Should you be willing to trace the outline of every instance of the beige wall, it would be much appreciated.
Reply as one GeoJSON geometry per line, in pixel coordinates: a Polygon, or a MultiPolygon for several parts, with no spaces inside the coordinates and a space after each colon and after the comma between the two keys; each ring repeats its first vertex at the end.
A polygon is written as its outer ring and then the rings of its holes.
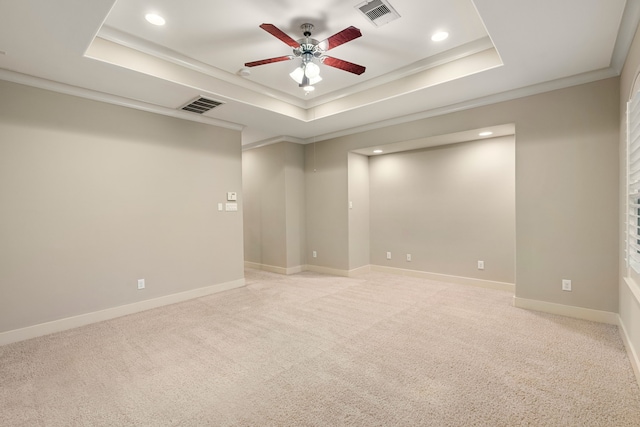
{"type": "Polygon", "coordinates": [[[285,180],[286,202],[287,268],[294,268],[306,264],[306,228],[305,217],[304,146],[298,144],[286,143],[285,162],[285,180]]]}
{"type": "Polygon", "coordinates": [[[369,172],[369,158],[361,154],[353,153],[348,153],[348,169],[349,235],[349,270],[353,270],[370,264],[370,202],[369,185],[370,181],[369,172]]]}
{"type": "Polygon", "coordinates": [[[243,190],[245,203],[244,212],[244,247],[245,261],[266,266],[285,268],[295,268],[305,264],[305,241],[304,146],[283,141],[280,143],[244,151],[242,156],[243,174],[243,190]]]}
{"type": "Polygon", "coordinates": [[[370,157],[371,222],[371,264],[510,283],[515,283],[515,141],[513,136],[503,137],[370,157]],[[477,269],[477,260],[485,261],[485,270],[477,269]],[[387,251],[392,252],[392,260],[385,259],[387,251]],[[407,261],[406,254],[411,254],[411,262],[407,261]]]}
{"type": "Polygon", "coordinates": [[[308,248],[319,250],[318,264],[331,268],[347,270],[349,253],[348,188],[348,152],[360,148],[386,143],[403,141],[514,122],[516,126],[516,291],[517,297],[614,312],[618,310],[618,194],[619,90],[619,78],[614,78],[528,97],[319,142],[315,150],[315,173],[312,144],[306,150],[308,248]],[[561,279],[572,279],[573,292],[562,292],[561,279]]]}
{"type": "MultiPolygon", "coordinates": [[[[620,93],[620,107],[621,115],[619,124],[620,128],[619,157],[620,170],[619,189],[620,200],[619,231],[619,240],[620,244],[619,251],[619,314],[621,323],[627,335],[630,345],[635,356],[635,367],[640,369],[640,277],[636,274],[629,280],[631,273],[626,269],[625,255],[626,187],[626,103],[631,97],[635,79],[640,69],[640,35],[637,32],[631,47],[621,76],[620,93]]],[[[640,371],[636,371],[637,376],[640,382],[640,371]]]]}
{"type": "Polygon", "coordinates": [[[349,271],[348,191],[348,179],[347,150],[340,146],[340,141],[333,140],[305,145],[305,184],[306,206],[307,244],[307,255],[308,263],[317,266],[346,271],[349,271]],[[317,251],[317,258],[311,258],[312,251],[317,251]]]}
{"type": "Polygon", "coordinates": [[[224,202],[227,191],[241,192],[241,157],[239,132],[166,117],[0,81],[0,332],[241,279],[243,275],[242,235],[242,202],[238,212],[217,212],[217,202],[224,202]],[[139,278],[146,278],[146,289],[138,292],[136,284],[139,278]]]}
{"type": "Polygon", "coordinates": [[[245,261],[273,266],[286,267],[286,232],[285,193],[284,144],[276,144],[242,152],[243,197],[245,201],[244,212],[244,253],[245,261]]]}

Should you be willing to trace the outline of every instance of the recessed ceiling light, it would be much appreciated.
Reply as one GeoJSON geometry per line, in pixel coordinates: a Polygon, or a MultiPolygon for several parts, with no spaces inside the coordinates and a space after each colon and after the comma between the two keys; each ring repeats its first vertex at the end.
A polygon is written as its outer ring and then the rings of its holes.
{"type": "Polygon", "coordinates": [[[444,31],[441,31],[434,33],[431,38],[431,40],[437,42],[442,41],[448,38],[449,34],[448,32],[444,31]]]}
{"type": "Polygon", "coordinates": [[[490,131],[485,131],[480,133],[479,132],[479,136],[483,137],[492,135],[494,133],[490,131]]]}
{"type": "Polygon", "coordinates": [[[377,149],[373,151],[374,154],[378,154],[383,153],[383,150],[377,149]]]}
{"type": "Polygon", "coordinates": [[[151,13],[145,15],[145,19],[150,23],[154,25],[160,26],[165,25],[165,19],[161,16],[157,14],[151,13]]]}

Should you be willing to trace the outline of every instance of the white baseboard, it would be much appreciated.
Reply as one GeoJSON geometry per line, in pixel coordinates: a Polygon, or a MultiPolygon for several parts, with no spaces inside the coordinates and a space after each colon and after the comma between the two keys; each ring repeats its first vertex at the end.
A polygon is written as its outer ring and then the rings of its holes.
{"type": "Polygon", "coordinates": [[[631,341],[626,328],[620,316],[618,316],[618,321],[619,333],[625,346],[626,350],[632,366],[635,376],[639,386],[640,386],[640,359],[638,354],[634,348],[631,341]]]}
{"type": "Polygon", "coordinates": [[[245,260],[244,267],[249,268],[256,269],[270,272],[278,274],[289,275],[296,274],[305,271],[310,271],[318,273],[338,276],[347,277],[351,277],[370,271],[370,266],[365,266],[350,270],[345,270],[313,265],[304,265],[288,268],[280,267],[246,261],[245,260]]]}
{"type": "Polygon", "coordinates": [[[617,313],[598,310],[547,302],[516,297],[514,295],[513,305],[516,307],[530,310],[537,311],[569,317],[614,325],[619,325],[617,313]]]}
{"type": "Polygon", "coordinates": [[[318,273],[326,274],[344,277],[355,277],[361,274],[371,271],[371,265],[362,266],[351,270],[346,270],[336,269],[327,267],[312,265],[305,265],[305,271],[310,271],[318,273]]]}
{"type": "Polygon", "coordinates": [[[511,292],[515,292],[515,285],[511,283],[492,281],[480,279],[457,276],[454,276],[428,272],[390,267],[375,265],[371,265],[371,270],[393,274],[405,275],[405,276],[421,278],[438,281],[481,287],[490,289],[507,291],[511,292]]]}
{"type": "Polygon", "coordinates": [[[37,337],[67,330],[147,310],[184,301],[220,292],[245,286],[245,278],[237,280],[160,297],[89,313],[79,315],[39,324],[23,328],[0,333],[0,345],[4,345],[37,337]]]}
{"type": "Polygon", "coordinates": [[[296,274],[306,270],[306,266],[302,265],[288,268],[280,267],[246,261],[244,263],[245,268],[250,268],[286,275],[296,274]]]}
{"type": "Polygon", "coordinates": [[[344,270],[331,268],[327,267],[312,265],[306,265],[305,270],[314,272],[319,273],[332,275],[336,276],[349,277],[349,270],[344,270]]]}
{"type": "Polygon", "coordinates": [[[370,265],[366,265],[348,271],[348,276],[351,277],[356,277],[359,275],[367,273],[371,271],[371,267],[370,265]]]}

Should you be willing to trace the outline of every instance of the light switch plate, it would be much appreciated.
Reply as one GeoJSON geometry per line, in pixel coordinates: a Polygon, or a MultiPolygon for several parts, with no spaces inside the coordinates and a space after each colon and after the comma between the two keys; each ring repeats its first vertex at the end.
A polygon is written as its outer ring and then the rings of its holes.
{"type": "Polygon", "coordinates": [[[237,201],[237,193],[235,192],[227,192],[227,201],[237,201]]]}

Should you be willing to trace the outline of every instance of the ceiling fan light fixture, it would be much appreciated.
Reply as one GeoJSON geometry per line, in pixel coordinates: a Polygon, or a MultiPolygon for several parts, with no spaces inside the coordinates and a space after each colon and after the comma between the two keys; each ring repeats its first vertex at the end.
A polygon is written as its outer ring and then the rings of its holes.
{"type": "Polygon", "coordinates": [[[317,83],[323,80],[319,73],[319,67],[315,64],[310,62],[294,69],[289,75],[300,87],[306,87],[317,83]]]}
{"type": "Polygon", "coordinates": [[[299,84],[299,85],[303,83],[303,79],[305,76],[304,70],[302,67],[298,67],[292,71],[289,75],[295,82],[299,84]]]}
{"type": "Polygon", "coordinates": [[[319,76],[320,70],[320,68],[315,63],[311,62],[307,62],[305,66],[304,74],[310,79],[312,79],[319,76]]]}
{"type": "Polygon", "coordinates": [[[313,84],[320,83],[318,82],[322,81],[322,77],[318,75],[318,76],[311,78],[309,78],[309,83],[313,85],[313,84]]]}

